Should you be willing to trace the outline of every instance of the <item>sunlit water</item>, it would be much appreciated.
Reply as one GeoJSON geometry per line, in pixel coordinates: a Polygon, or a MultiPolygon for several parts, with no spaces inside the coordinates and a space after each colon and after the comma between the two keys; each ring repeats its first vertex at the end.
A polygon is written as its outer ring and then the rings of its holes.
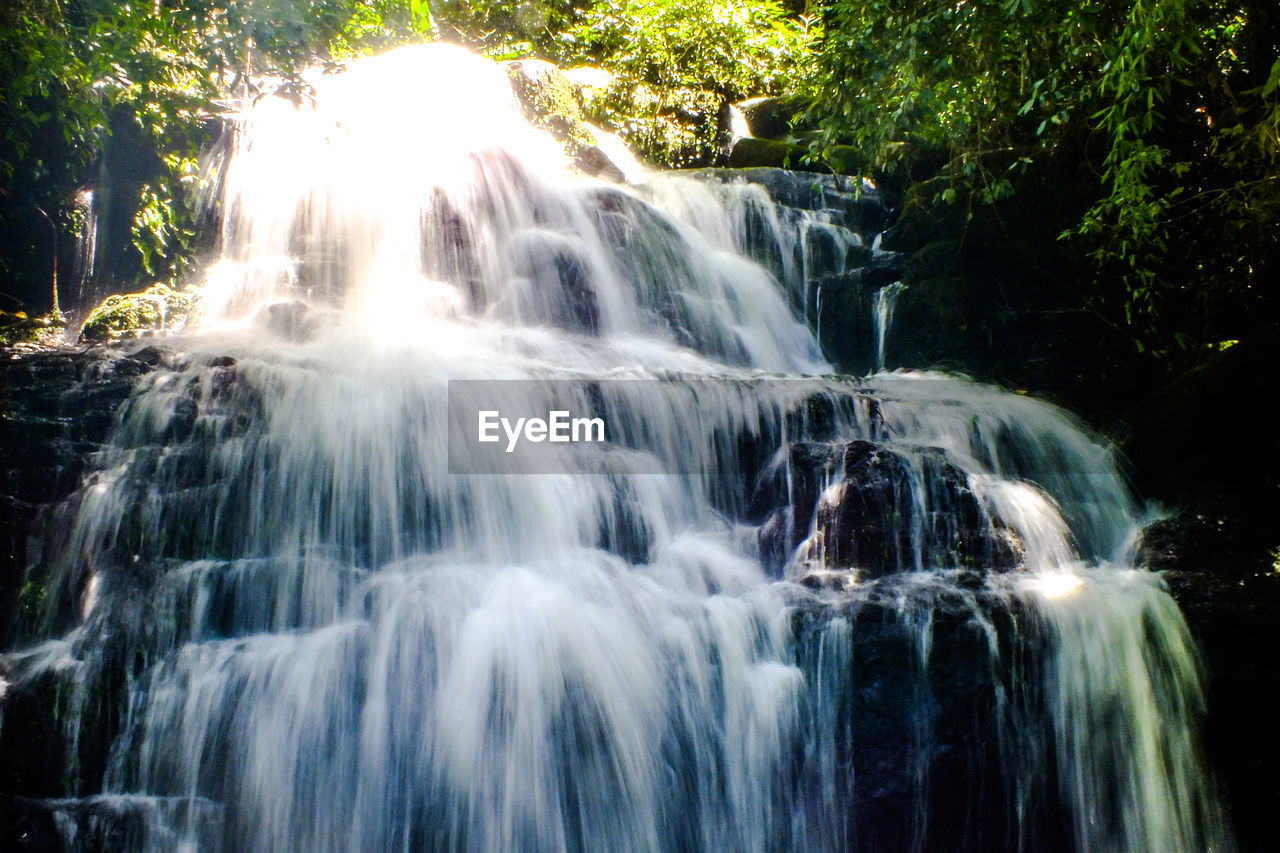
{"type": "MultiPolygon", "coordinates": [[[[50,585],[44,625],[10,659],[15,685],[56,669],[67,683],[68,800],[53,803],[70,849],[84,810],[136,810],[146,816],[127,842],[138,850],[372,851],[979,850],[1196,851],[1231,847],[1195,741],[1202,708],[1197,659],[1179,612],[1153,576],[1132,569],[1137,511],[1106,447],[1054,406],[941,374],[882,373],[857,381],[835,378],[807,324],[806,233],[819,228],[844,248],[872,242],[820,213],[783,217],[759,187],[658,176],[627,188],[574,178],[552,141],[524,125],[498,68],[452,48],[404,50],[315,81],[316,103],[301,108],[269,98],[245,109],[223,182],[223,252],[208,274],[204,330],[170,342],[174,354],[141,381],[85,486],[59,514],[56,553],[33,571],[50,585]],[[581,405],[602,411],[629,449],[569,448],[525,475],[520,458],[490,476],[449,472],[449,380],[587,379],[581,405]],[[867,441],[896,459],[888,571],[841,563],[810,507],[788,508],[800,477],[790,442],[842,445],[867,441]],[[106,696],[120,705],[101,780],[79,764],[79,736],[106,696]],[[1016,565],[988,572],[956,545],[974,525],[1008,547],[1016,565]],[[764,554],[765,513],[784,527],[782,560],[764,554]],[[947,731],[955,704],[972,701],[975,732],[947,731]]],[[[512,413],[548,410],[548,386],[526,381],[493,392],[512,413]]],[[[835,513],[849,488],[839,453],[813,488],[816,504],[835,513]]],[[[881,292],[880,363],[894,294],[881,292]]]]}

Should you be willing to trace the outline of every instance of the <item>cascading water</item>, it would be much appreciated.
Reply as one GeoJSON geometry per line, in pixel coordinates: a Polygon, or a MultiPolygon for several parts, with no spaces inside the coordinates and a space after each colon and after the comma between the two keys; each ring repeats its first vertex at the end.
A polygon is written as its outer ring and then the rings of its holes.
{"type": "Polygon", "coordinates": [[[878,370],[883,370],[886,366],[886,349],[889,332],[892,326],[893,316],[899,296],[904,286],[901,282],[894,282],[881,288],[876,292],[873,310],[873,323],[876,335],[876,352],[875,365],[878,370]]]}
{"type": "Polygon", "coordinates": [[[241,117],[236,148],[225,167],[223,256],[210,273],[201,332],[172,340],[140,380],[83,486],[47,523],[45,554],[31,574],[46,584],[42,616],[8,658],[12,693],[34,695],[52,682],[54,717],[64,740],[63,789],[45,802],[65,850],[1229,850],[1231,843],[1194,740],[1202,708],[1195,652],[1172,599],[1132,565],[1135,509],[1107,451],[1053,406],[937,374],[881,374],[862,382],[829,376],[830,368],[805,320],[810,245],[796,223],[819,221],[845,249],[863,244],[825,219],[785,217],[757,185],[656,177],[633,189],[571,176],[550,140],[526,127],[494,65],[451,48],[414,48],[358,64],[316,82],[316,104],[264,100],[241,117]],[[541,415],[563,404],[609,424],[609,445],[567,445],[537,456],[457,444],[458,412],[481,408],[541,415]]]}

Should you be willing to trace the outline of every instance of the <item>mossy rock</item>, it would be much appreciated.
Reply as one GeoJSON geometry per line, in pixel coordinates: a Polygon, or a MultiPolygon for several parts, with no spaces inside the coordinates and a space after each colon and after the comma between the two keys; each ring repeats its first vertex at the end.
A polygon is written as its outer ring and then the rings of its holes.
{"type": "Polygon", "coordinates": [[[783,140],[752,137],[744,137],[734,143],[729,155],[728,164],[729,168],[755,168],[759,167],[798,168],[805,164],[804,158],[810,153],[803,147],[783,140]]]}
{"type": "Polygon", "coordinates": [[[61,317],[48,316],[40,317],[29,317],[23,312],[9,313],[0,311],[0,347],[20,349],[42,349],[54,346],[60,341],[65,324],[61,317]]]}
{"type": "Polygon", "coordinates": [[[596,136],[586,119],[575,86],[557,66],[543,60],[527,59],[502,63],[527,121],[534,126],[547,131],[557,140],[576,167],[586,174],[621,180],[623,173],[596,144],[596,136]]]}
{"type": "Polygon", "coordinates": [[[118,294],[110,296],[91,312],[81,328],[80,339],[89,342],[101,342],[181,329],[196,319],[199,307],[198,297],[190,291],[177,291],[163,284],[155,284],[144,291],[130,294],[118,294]]]}
{"type": "Polygon", "coordinates": [[[729,168],[749,168],[772,167],[847,175],[860,175],[870,170],[871,165],[861,153],[849,146],[834,146],[826,151],[825,156],[819,157],[805,144],[789,140],[743,137],[734,142],[728,157],[729,168]]]}
{"type": "Polygon", "coordinates": [[[536,126],[550,132],[559,142],[592,145],[595,139],[586,126],[586,120],[572,84],[556,66],[543,60],[529,59],[502,63],[527,120],[536,126]]]}

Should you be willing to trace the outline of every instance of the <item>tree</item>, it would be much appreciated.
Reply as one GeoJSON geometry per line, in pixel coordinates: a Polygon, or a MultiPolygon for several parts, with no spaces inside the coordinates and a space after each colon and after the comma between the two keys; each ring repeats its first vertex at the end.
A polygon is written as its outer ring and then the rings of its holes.
{"type": "MultiPolygon", "coordinates": [[[[100,213],[107,206],[112,229],[123,232],[125,245],[108,270],[121,286],[141,277],[172,281],[190,260],[194,226],[191,189],[198,176],[197,154],[217,130],[212,103],[259,75],[275,74],[290,85],[304,66],[318,59],[351,55],[421,35],[431,28],[430,14],[421,0],[308,0],[260,3],[249,0],[157,0],[153,3],[127,3],[108,0],[13,0],[0,11],[0,258],[1,294],[10,307],[43,309],[51,304],[50,280],[57,253],[63,270],[74,265],[77,233],[89,212],[86,200],[92,189],[100,213]],[[106,175],[114,145],[128,174],[106,175]]],[[[110,251],[119,238],[98,241],[110,251]]]]}
{"type": "Polygon", "coordinates": [[[1093,259],[1095,277],[1093,304],[1127,327],[1140,347],[1153,350],[1200,349],[1277,320],[1266,283],[1275,276],[1280,243],[1280,191],[1278,19],[1273,3],[1186,0],[961,0],[831,0],[824,5],[824,33],[820,48],[821,85],[812,109],[824,128],[822,144],[853,143],[890,168],[907,158],[941,153],[945,165],[933,185],[940,196],[994,203],[1012,193],[1019,170],[1033,161],[1071,152],[1096,164],[1095,201],[1064,236],[1093,259]]]}

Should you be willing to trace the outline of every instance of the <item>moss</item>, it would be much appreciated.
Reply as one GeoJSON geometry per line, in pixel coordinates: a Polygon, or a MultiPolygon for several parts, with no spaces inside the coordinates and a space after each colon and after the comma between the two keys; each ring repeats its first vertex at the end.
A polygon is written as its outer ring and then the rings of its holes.
{"type": "Polygon", "coordinates": [[[28,347],[42,348],[56,345],[60,340],[66,324],[61,317],[46,316],[32,318],[21,312],[14,313],[0,312],[0,347],[28,347]]]}
{"type": "Polygon", "coordinates": [[[805,143],[787,140],[744,137],[735,142],[728,158],[728,165],[732,168],[776,167],[846,175],[858,175],[867,173],[871,164],[857,150],[847,146],[833,146],[826,151],[824,157],[817,157],[805,143]]]}
{"type": "Polygon", "coordinates": [[[527,119],[536,126],[546,130],[569,149],[571,155],[576,153],[575,148],[594,144],[594,137],[586,126],[586,120],[572,84],[559,69],[547,62],[538,60],[511,61],[504,65],[513,89],[527,119]]]}
{"type": "Polygon", "coordinates": [[[43,585],[32,580],[26,580],[22,586],[18,596],[19,610],[22,618],[29,624],[34,624],[42,612],[45,596],[45,590],[43,585]]]}
{"type": "Polygon", "coordinates": [[[729,155],[728,166],[733,168],[773,167],[784,168],[798,168],[804,164],[803,158],[809,153],[804,147],[780,140],[751,137],[745,137],[735,143],[729,155]]]}
{"type": "Polygon", "coordinates": [[[80,338],[85,341],[100,342],[130,337],[139,337],[147,333],[178,330],[195,319],[199,308],[198,298],[190,291],[177,291],[163,284],[156,284],[141,293],[111,295],[91,312],[81,329],[80,338]]]}

